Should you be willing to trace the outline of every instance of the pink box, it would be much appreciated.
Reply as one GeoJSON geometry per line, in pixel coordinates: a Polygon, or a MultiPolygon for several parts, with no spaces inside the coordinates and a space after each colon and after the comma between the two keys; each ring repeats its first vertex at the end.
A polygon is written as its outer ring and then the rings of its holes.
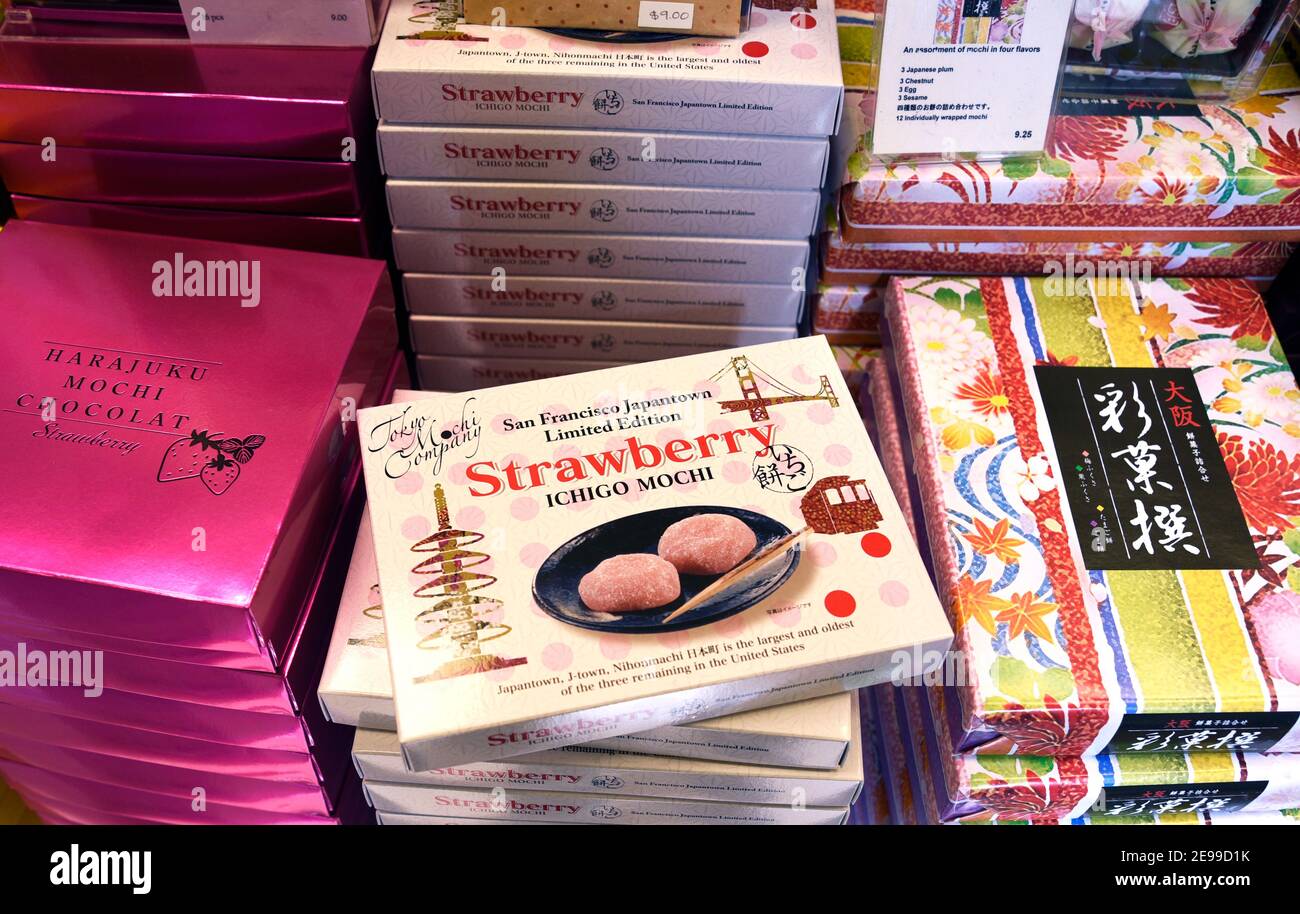
{"type": "Polygon", "coordinates": [[[387,245],[387,218],[373,210],[364,216],[311,216],[101,203],[13,194],[12,200],[17,217],[34,221],[220,241],[235,242],[360,257],[382,257],[387,245]]]}
{"type": "Polygon", "coordinates": [[[79,778],[127,788],[148,787],[149,792],[190,801],[195,787],[202,787],[208,802],[257,810],[302,815],[329,815],[329,801],[318,785],[253,778],[162,765],[89,752],[6,736],[0,743],[0,761],[31,766],[58,776],[79,778]]]}
{"type": "Polygon", "coordinates": [[[373,143],[374,123],[368,80],[370,49],[196,46],[184,41],[14,40],[0,44],[0,140],[39,144],[54,133],[60,147],[73,146],[341,161],[344,140],[351,137],[360,147],[373,143]]]}
{"type": "Polygon", "coordinates": [[[314,815],[269,811],[208,801],[203,811],[194,811],[192,796],[178,797],[80,778],[56,774],[26,765],[0,761],[0,773],[27,800],[57,813],[66,803],[87,813],[86,824],[118,824],[118,816],[159,824],[260,825],[293,825],[334,824],[334,820],[325,814],[314,815]]]}
{"type": "Polygon", "coordinates": [[[381,262],[244,246],[21,222],[11,223],[0,237],[0,298],[42,304],[14,311],[0,347],[0,386],[6,389],[0,432],[14,465],[29,468],[0,484],[0,615],[19,623],[145,642],[150,656],[169,659],[200,649],[245,655],[244,668],[271,671],[293,637],[304,592],[320,561],[355,462],[355,429],[340,419],[347,410],[378,401],[393,357],[395,325],[386,267],[381,262]],[[187,296],[168,274],[188,272],[205,280],[190,291],[223,292],[221,280],[241,271],[257,294],[187,296]],[[75,525],[64,511],[49,511],[50,491],[77,508],[75,525]]]}
{"type": "Polygon", "coordinates": [[[104,203],[301,214],[354,215],[362,210],[370,181],[369,170],[354,162],[162,153],[59,145],[53,158],[48,157],[48,148],[40,144],[0,142],[0,177],[12,193],[104,203]]]}
{"type": "Polygon", "coordinates": [[[317,769],[305,745],[297,751],[264,749],[174,736],[112,724],[29,710],[0,703],[0,744],[9,744],[12,739],[28,739],[66,748],[144,762],[228,775],[314,785],[318,779],[317,769]]]}

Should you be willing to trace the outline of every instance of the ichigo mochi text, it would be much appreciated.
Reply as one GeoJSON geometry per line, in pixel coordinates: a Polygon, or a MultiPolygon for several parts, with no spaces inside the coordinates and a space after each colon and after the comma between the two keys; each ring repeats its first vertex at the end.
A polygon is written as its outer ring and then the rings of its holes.
{"type": "MultiPolygon", "coordinates": [[[[635,434],[605,442],[603,449],[525,464],[514,456],[505,460],[477,459],[484,429],[472,396],[463,403],[459,419],[445,424],[418,414],[414,404],[372,428],[370,448],[374,451],[390,448],[384,473],[395,480],[414,468],[425,467],[438,476],[450,454],[469,461],[464,471],[470,496],[479,498],[552,486],[584,483],[629,473],[652,472],[635,478],[601,482],[543,494],[549,508],[627,494],[635,486],[644,491],[714,480],[712,465],[686,466],[742,453],[762,453],[773,447],[776,423],[763,423],[726,431],[675,438],[659,443],[635,434]]],[[[666,409],[681,403],[713,397],[706,391],[647,400],[625,400],[566,412],[544,410],[532,418],[501,417],[497,429],[502,434],[540,431],[543,442],[550,443],[680,422],[683,414],[666,409]]]]}

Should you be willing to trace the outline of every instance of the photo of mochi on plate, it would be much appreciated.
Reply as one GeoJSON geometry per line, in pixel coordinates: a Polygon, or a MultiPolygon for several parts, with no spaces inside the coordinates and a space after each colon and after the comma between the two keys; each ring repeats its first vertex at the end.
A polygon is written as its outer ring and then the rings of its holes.
{"type": "Polygon", "coordinates": [[[534,596],[540,608],[557,619],[594,630],[650,633],[688,628],[725,618],[765,599],[789,577],[799,561],[801,536],[774,519],[752,511],[730,507],[704,506],[660,509],[613,520],[577,536],[556,550],[540,567],[534,582],[534,596]]]}

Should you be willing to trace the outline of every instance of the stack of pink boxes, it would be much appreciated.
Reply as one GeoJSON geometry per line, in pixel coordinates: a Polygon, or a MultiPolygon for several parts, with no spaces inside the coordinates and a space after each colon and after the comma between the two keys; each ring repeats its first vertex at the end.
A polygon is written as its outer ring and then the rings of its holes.
{"type": "MultiPolygon", "coordinates": [[[[373,54],[367,28],[354,47],[298,47],[208,44],[191,41],[180,9],[143,12],[95,4],[27,5],[19,0],[0,27],[0,179],[12,195],[16,215],[24,219],[286,247],[359,256],[378,256],[387,243],[374,154],[374,123],[367,76],[373,54]]],[[[217,23],[238,24],[240,17],[207,9],[214,35],[217,23]]]]}
{"type": "Polygon", "coordinates": [[[467,25],[455,0],[399,0],[392,5],[378,48],[373,76],[395,255],[412,315],[411,334],[424,387],[461,390],[795,337],[802,316],[810,249],[842,97],[833,9],[827,3],[812,12],[755,7],[749,29],[734,39],[618,33],[601,40],[541,29],[467,25]]]}
{"type": "Polygon", "coordinates": [[[391,291],[383,262],[269,248],[16,221],[0,232],[0,298],[31,306],[13,309],[0,349],[0,430],[7,467],[0,485],[0,774],[46,821],[92,823],[329,823],[338,819],[350,733],[324,722],[313,694],[360,511],[356,410],[385,401],[399,377],[391,291]]]}

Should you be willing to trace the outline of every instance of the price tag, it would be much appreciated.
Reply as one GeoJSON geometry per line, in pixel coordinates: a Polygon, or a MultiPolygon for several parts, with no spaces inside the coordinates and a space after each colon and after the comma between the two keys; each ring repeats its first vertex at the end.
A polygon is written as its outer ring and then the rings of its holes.
{"type": "Polygon", "coordinates": [[[639,5],[638,26],[644,28],[667,28],[687,30],[693,26],[694,3],[670,2],[663,0],[643,0],[639,5]]]}
{"type": "Polygon", "coordinates": [[[1072,4],[1034,0],[894,0],[886,7],[872,151],[879,155],[927,154],[931,153],[1024,154],[1040,152],[1044,147],[1054,103],[1072,4]]]}

